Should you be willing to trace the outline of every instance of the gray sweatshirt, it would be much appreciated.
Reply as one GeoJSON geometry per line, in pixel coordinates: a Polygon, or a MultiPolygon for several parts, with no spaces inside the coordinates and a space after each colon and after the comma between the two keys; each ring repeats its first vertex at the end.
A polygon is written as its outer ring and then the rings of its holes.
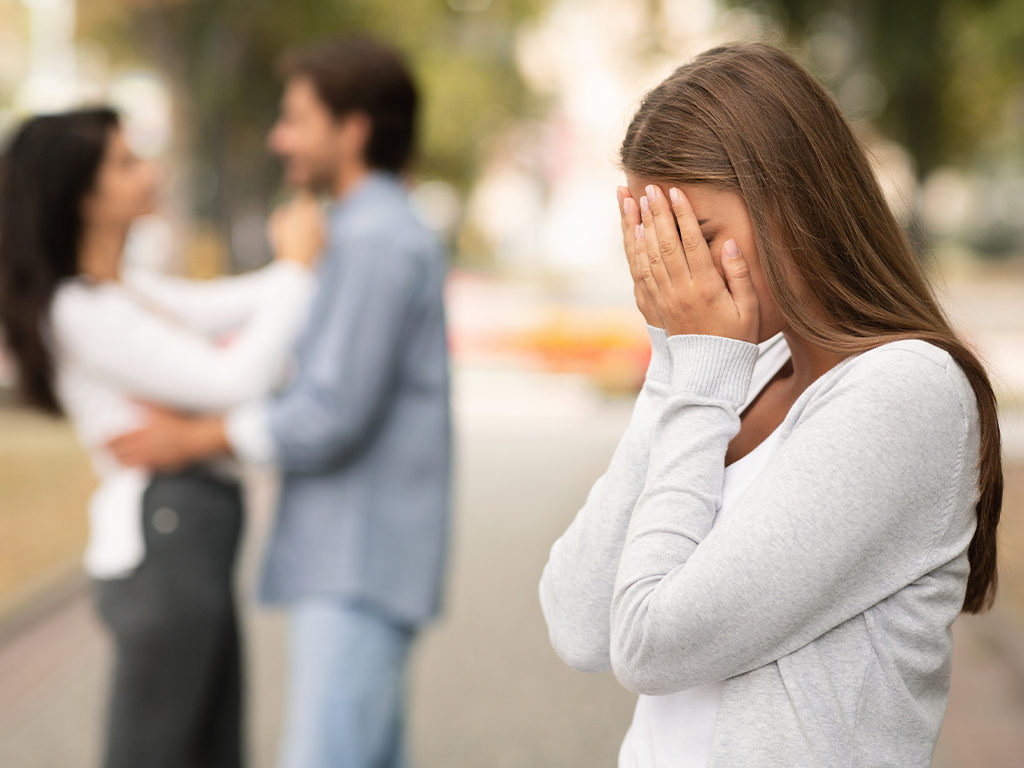
{"type": "Polygon", "coordinates": [[[783,421],[775,455],[724,519],[711,529],[721,498],[726,447],[740,429],[739,406],[744,402],[758,352],[756,345],[711,336],[673,336],[651,328],[653,352],[647,380],[606,474],[598,480],[570,528],[554,545],[539,588],[554,650],[573,668],[591,673],[612,669],[625,688],[649,695],[666,694],[711,681],[725,680],[708,768],[862,766],[929,767],[948,697],[952,644],[951,626],[961,610],[969,568],[966,551],[974,531],[979,433],[975,395],[950,355],[920,340],[888,344],[839,363],[802,394],[783,421]]]}

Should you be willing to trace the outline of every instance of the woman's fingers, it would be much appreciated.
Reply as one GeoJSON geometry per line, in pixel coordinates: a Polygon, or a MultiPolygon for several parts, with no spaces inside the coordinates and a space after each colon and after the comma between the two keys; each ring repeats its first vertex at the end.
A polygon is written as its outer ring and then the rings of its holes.
{"type": "Polygon", "coordinates": [[[644,190],[648,193],[640,199],[641,220],[644,227],[646,254],[653,278],[660,284],[663,290],[671,286],[675,280],[688,279],[688,273],[681,247],[675,234],[674,222],[670,227],[671,210],[666,220],[666,207],[663,196],[654,186],[649,186],[644,190]]]}
{"type": "Polygon", "coordinates": [[[638,307],[648,325],[665,328],[664,321],[648,288],[637,259],[637,228],[640,224],[640,214],[638,205],[631,195],[627,187],[619,187],[617,192],[623,236],[624,248],[634,286],[634,296],[638,307]]]}
{"type": "Polygon", "coordinates": [[[755,287],[752,281],[749,268],[734,239],[728,239],[724,245],[722,251],[722,264],[730,294],[735,304],[741,323],[749,334],[752,330],[752,337],[756,339],[759,323],[759,302],[755,287]]]}
{"type": "Polygon", "coordinates": [[[645,226],[642,222],[635,227],[635,249],[637,268],[637,272],[640,278],[640,282],[645,288],[652,300],[657,306],[661,293],[660,287],[654,275],[649,256],[649,247],[647,241],[647,232],[645,226]]]}
{"type": "Polygon", "coordinates": [[[635,254],[635,226],[640,223],[639,209],[630,194],[628,188],[620,186],[617,190],[617,196],[619,207],[624,249],[631,274],[635,282],[639,277],[636,269],[635,254]]]}
{"type": "Polygon", "coordinates": [[[706,279],[720,284],[720,278],[712,260],[711,254],[698,220],[687,197],[680,189],[673,187],[668,191],[674,220],[673,225],[678,227],[678,236],[690,274],[695,281],[706,279]]]}
{"type": "Polygon", "coordinates": [[[734,240],[728,240],[720,253],[722,273],[718,270],[690,202],[678,188],[672,188],[667,194],[654,185],[645,188],[646,194],[637,202],[624,186],[617,191],[624,246],[633,279],[637,304],[649,324],[665,328],[672,334],[689,333],[718,335],[756,342],[758,336],[759,304],[748,266],[734,240]]]}
{"type": "Polygon", "coordinates": [[[311,193],[303,192],[277,209],[271,218],[272,240],[275,246],[278,259],[294,261],[310,269],[315,264],[324,246],[324,221],[319,201],[311,193]]]}

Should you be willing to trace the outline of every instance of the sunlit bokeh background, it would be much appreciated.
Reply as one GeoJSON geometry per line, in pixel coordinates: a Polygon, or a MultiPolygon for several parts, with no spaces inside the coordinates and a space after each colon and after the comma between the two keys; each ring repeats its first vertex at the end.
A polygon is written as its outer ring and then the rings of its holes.
{"type": "MultiPolygon", "coordinates": [[[[455,540],[447,613],[425,636],[416,657],[410,699],[414,757],[423,766],[612,766],[634,700],[608,676],[590,678],[564,670],[548,647],[534,589],[548,546],[569,521],[611,454],[643,375],[650,351],[622,257],[615,201],[617,143],[641,95],[679,64],[713,44],[741,40],[771,41],[792,50],[833,93],[868,150],[891,206],[935,279],[951,316],[989,362],[1001,402],[1008,481],[1002,540],[1002,597],[990,616],[957,622],[953,695],[934,765],[956,768],[1024,765],[1024,310],[1024,0],[394,0],[0,0],[0,143],[26,116],[101,102],[119,108],[135,152],[160,161],[166,184],[161,210],[135,227],[126,259],[199,279],[249,270],[267,263],[266,216],[284,196],[278,165],[263,148],[281,90],[274,63],[286,48],[334,35],[362,32],[388,39],[406,53],[421,86],[424,105],[417,162],[408,180],[418,212],[450,248],[449,310],[458,447],[455,540]]],[[[79,561],[86,534],[85,500],[95,481],[68,425],[19,408],[11,386],[14,372],[0,351],[0,764],[14,768],[97,765],[110,651],[93,613],[79,561]]],[[[241,574],[250,665],[250,755],[253,766],[272,766],[284,673],[280,615],[254,608],[249,591],[273,505],[274,477],[249,472],[250,522],[241,574]]]]}

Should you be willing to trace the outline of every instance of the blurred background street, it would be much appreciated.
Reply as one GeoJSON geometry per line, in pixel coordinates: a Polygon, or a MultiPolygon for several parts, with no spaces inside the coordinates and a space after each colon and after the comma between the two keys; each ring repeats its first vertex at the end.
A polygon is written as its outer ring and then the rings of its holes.
{"type": "MultiPolygon", "coordinates": [[[[24,116],[107,100],[122,110],[135,152],[160,161],[167,181],[163,207],[133,232],[128,258],[137,263],[198,278],[241,272],[267,263],[266,217],[282,196],[278,166],[262,146],[280,95],[274,60],[288,46],[357,30],[379,35],[405,50],[420,81],[425,105],[419,159],[409,182],[422,219],[449,244],[453,265],[447,289],[457,437],[455,533],[446,612],[417,647],[410,695],[413,757],[422,766],[612,766],[636,700],[609,675],[592,677],[569,671],[550,650],[537,599],[537,582],[551,544],[575,514],[626,424],[650,352],[621,254],[614,190],[621,178],[614,161],[617,142],[641,94],[680,63],[718,41],[767,40],[786,45],[829,86],[870,151],[889,200],[936,281],[951,316],[990,364],[1001,405],[1007,479],[1001,538],[1001,595],[993,613],[957,621],[952,695],[934,764],[937,768],[1024,767],[1024,0],[758,0],[80,0],[0,0],[0,144],[24,116]]],[[[86,536],[86,500],[96,482],[68,424],[19,408],[11,389],[12,373],[0,350],[0,766],[7,768],[90,768],[98,764],[111,650],[94,611],[79,561],[86,536]]],[[[273,766],[285,678],[282,615],[253,605],[251,594],[276,490],[271,474],[249,473],[249,518],[240,577],[250,675],[248,739],[253,766],[273,766]]]]}

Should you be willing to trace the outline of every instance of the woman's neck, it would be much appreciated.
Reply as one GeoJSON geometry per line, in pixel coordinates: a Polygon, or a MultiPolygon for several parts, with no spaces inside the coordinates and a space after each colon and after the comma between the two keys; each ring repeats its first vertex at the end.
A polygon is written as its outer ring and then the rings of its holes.
{"type": "Polygon", "coordinates": [[[820,377],[844,359],[842,356],[827,351],[811,343],[788,328],[783,333],[790,351],[793,373],[790,379],[792,389],[798,396],[820,377]]]}
{"type": "Polygon", "coordinates": [[[95,226],[86,228],[80,241],[78,253],[79,274],[98,282],[118,281],[120,277],[120,263],[127,236],[127,228],[114,226],[106,227],[95,226]]]}
{"type": "Polygon", "coordinates": [[[787,328],[783,332],[790,350],[790,360],[756,396],[750,406],[741,414],[741,429],[729,444],[725,457],[726,467],[742,458],[759,445],[784,421],[794,404],[813,382],[841,361],[842,357],[828,352],[812,344],[787,328]]]}

